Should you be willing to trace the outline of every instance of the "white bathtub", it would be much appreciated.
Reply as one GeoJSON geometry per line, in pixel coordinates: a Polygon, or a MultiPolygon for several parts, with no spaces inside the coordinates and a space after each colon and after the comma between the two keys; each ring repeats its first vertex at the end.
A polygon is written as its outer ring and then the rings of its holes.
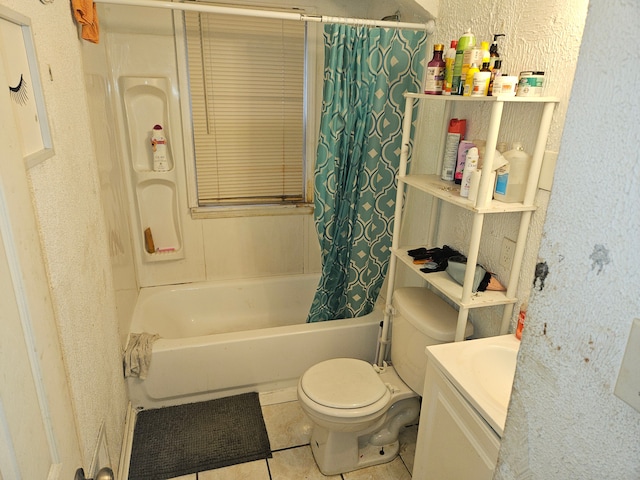
{"type": "Polygon", "coordinates": [[[236,281],[212,282],[145,288],[141,290],[132,320],[131,333],[158,333],[161,338],[154,343],[150,369],[146,380],[127,377],[130,399],[134,408],[154,408],[206,400],[252,391],[271,392],[295,386],[300,375],[313,364],[326,359],[347,356],[373,362],[380,322],[384,313],[380,305],[366,317],[309,324],[305,323],[318,281],[318,275],[297,275],[292,276],[236,281]]]}

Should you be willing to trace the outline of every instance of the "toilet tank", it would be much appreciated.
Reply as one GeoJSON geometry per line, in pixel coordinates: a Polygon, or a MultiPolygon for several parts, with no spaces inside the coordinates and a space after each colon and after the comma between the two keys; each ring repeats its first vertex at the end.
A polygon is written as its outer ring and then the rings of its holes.
{"type": "MultiPolygon", "coordinates": [[[[457,323],[458,312],[451,306],[429,289],[422,287],[407,287],[395,290],[392,302],[395,311],[392,322],[391,331],[391,361],[396,371],[405,383],[418,395],[422,395],[423,391],[427,357],[425,350],[427,346],[451,342],[454,340],[457,323]]],[[[465,339],[473,334],[473,325],[468,321],[465,332],[465,339]]]]}

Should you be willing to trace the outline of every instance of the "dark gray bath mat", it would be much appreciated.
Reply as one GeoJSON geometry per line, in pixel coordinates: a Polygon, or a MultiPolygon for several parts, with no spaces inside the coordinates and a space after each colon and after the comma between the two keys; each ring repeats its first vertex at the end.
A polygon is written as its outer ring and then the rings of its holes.
{"type": "Polygon", "coordinates": [[[271,457],[270,445],[257,393],[249,393],[210,401],[142,411],[138,413],[134,433],[129,472],[129,480],[162,480],[198,472],[271,457]]]}

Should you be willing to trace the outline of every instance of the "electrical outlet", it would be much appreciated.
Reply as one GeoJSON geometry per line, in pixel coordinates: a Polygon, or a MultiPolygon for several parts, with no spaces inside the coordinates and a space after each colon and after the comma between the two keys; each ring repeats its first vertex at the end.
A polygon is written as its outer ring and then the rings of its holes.
{"type": "Polygon", "coordinates": [[[500,266],[507,269],[510,268],[512,262],[516,244],[516,242],[504,236],[500,253],[500,266]]]}

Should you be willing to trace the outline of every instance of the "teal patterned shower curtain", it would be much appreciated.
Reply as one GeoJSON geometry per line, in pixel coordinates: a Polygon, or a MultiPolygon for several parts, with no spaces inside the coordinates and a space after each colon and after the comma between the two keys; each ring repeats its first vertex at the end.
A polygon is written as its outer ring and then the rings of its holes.
{"type": "Polygon", "coordinates": [[[422,31],[360,27],[332,24],[324,27],[325,51],[323,106],[315,172],[315,221],[322,254],[322,274],[307,322],[363,316],[372,310],[386,274],[390,252],[396,191],[395,177],[399,164],[404,92],[420,92],[425,59],[426,33],[422,31]]]}

